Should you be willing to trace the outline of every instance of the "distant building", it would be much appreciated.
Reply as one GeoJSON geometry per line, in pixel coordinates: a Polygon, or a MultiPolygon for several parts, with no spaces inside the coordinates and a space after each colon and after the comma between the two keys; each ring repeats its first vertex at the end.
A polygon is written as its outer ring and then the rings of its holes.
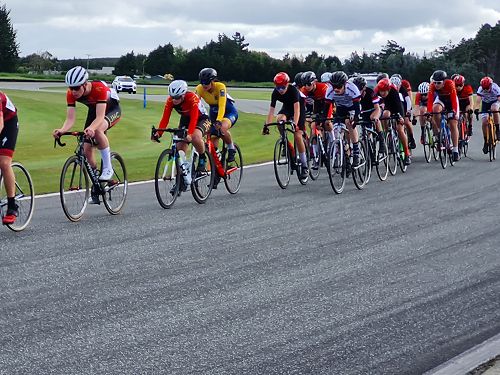
{"type": "Polygon", "coordinates": [[[112,67],[103,67],[100,69],[90,69],[87,71],[91,74],[104,75],[113,75],[113,70],[116,68],[112,67]]]}

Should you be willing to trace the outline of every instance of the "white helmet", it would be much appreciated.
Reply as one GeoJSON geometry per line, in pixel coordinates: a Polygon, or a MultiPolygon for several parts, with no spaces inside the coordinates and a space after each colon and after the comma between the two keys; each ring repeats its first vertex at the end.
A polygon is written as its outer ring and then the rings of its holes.
{"type": "Polygon", "coordinates": [[[88,79],[89,75],[86,69],[81,66],[76,66],[67,71],[65,78],[65,82],[67,86],[71,87],[75,87],[83,85],[88,79]]]}
{"type": "Polygon", "coordinates": [[[427,82],[422,82],[418,87],[418,92],[421,94],[427,94],[429,92],[429,88],[430,84],[427,82]]]}
{"type": "Polygon", "coordinates": [[[326,72],[322,74],[320,78],[321,82],[329,82],[330,80],[330,78],[332,74],[331,72],[326,72]]]}
{"type": "Polygon", "coordinates": [[[390,79],[390,82],[398,88],[400,87],[402,82],[400,78],[396,76],[393,75],[390,79]]]}
{"type": "Polygon", "coordinates": [[[186,81],[182,80],[175,80],[170,83],[170,84],[168,88],[169,95],[172,97],[178,97],[187,93],[188,87],[186,81]]]}

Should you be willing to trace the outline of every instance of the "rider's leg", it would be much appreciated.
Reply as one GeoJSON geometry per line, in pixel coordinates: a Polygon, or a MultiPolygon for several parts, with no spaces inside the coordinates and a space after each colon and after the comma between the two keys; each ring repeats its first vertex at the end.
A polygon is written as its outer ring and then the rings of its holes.
{"type": "Polygon", "coordinates": [[[444,108],[443,107],[440,103],[434,103],[433,107],[433,111],[434,113],[432,116],[433,133],[437,136],[440,132],[441,112],[442,112],[444,108]]]}

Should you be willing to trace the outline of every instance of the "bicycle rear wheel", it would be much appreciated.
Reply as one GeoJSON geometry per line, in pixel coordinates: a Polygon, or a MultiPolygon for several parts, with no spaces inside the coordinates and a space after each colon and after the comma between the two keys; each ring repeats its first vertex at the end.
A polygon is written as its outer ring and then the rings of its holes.
{"type": "Polygon", "coordinates": [[[396,149],[396,146],[395,141],[392,134],[392,130],[387,133],[386,143],[388,151],[387,156],[388,169],[390,173],[392,176],[396,175],[397,169],[397,153],[400,151],[396,149]]]}
{"type": "Polygon", "coordinates": [[[346,168],[345,153],[343,147],[342,141],[337,140],[330,143],[330,149],[327,153],[327,172],[329,176],[330,185],[336,194],[341,194],[343,191],[345,186],[346,172],[346,168]]]}
{"type": "Polygon", "coordinates": [[[63,210],[65,214],[70,221],[76,222],[80,220],[87,206],[90,193],[89,188],[89,178],[86,170],[77,156],[73,155],[66,160],[61,173],[60,182],[60,199],[63,210]]]}
{"type": "Polygon", "coordinates": [[[447,166],[447,142],[446,131],[443,129],[441,129],[440,134],[440,138],[438,146],[438,153],[441,165],[444,170],[447,166]]]}
{"type": "Polygon", "coordinates": [[[494,125],[490,122],[488,129],[489,127],[489,156],[490,162],[496,159],[496,147],[495,132],[494,125]]]}
{"type": "Polygon", "coordinates": [[[378,139],[375,144],[376,169],[378,177],[382,181],[386,180],[389,172],[388,157],[388,151],[386,142],[384,142],[384,147],[381,151],[380,141],[378,139]]]}
{"type": "Polygon", "coordinates": [[[227,164],[227,157],[224,157],[224,168],[226,175],[224,179],[224,183],[228,192],[231,194],[235,194],[239,191],[242,177],[243,173],[243,161],[241,151],[238,145],[235,143],[234,145],[236,150],[235,161],[227,164]]]}
{"type": "MultiPolygon", "coordinates": [[[[296,154],[296,160],[295,165],[296,167],[297,177],[300,183],[300,184],[305,185],[308,183],[309,179],[309,173],[305,175],[305,178],[301,178],[300,169],[302,165],[300,159],[299,157],[298,159],[298,149],[295,141],[294,143],[294,147],[296,154]]],[[[305,151],[306,159],[306,163],[308,170],[309,172],[310,170],[311,163],[310,160],[309,147],[309,143],[307,138],[303,136],[302,138],[306,152],[305,151]]]]}
{"type": "Polygon", "coordinates": [[[435,152],[432,146],[432,134],[429,126],[427,124],[424,129],[424,139],[423,146],[425,159],[427,163],[430,163],[433,151],[434,152],[435,152]]]}
{"type": "Polygon", "coordinates": [[[215,176],[217,172],[216,170],[214,161],[211,154],[206,149],[205,154],[206,162],[206,166],[205,170],[198,170],[198,166],[199,158],[196,158],[193,162],[191,170],[193,175],[192,177],[191,190],[193,197],[197,202],[201,204],[205,203],[210,195],[214,185],[215,176]]]}
{"type": "Polygon", "coordinates": [[[359,190],[363,189],[367,182],[367,170],[369,166],[367,162],[365,145],[363,141],[358,143],[359,149],[359,166],[353,168],[353,172],[352,175],[355,186],[359,190]]]}
{"type": "Polygon", "coordinates": [[[274,149],[274,170],[276,179],[278,184],[282,189],[286,189],[290,181],[291,170],[289,149],[286,140],[283,141],[281,138],[276,141],[274,149]]]}
{"type": "Polygon", "coordinates": [[[318,136],[313,136],[310,140],[309,155],[310,153],[310,163],[309,174],[312,180],[317,180],[320,174],[321,156],[321,152],[319,144],[318,136]]]}
{"type": "MultiPolygon", "coordinates": [[[[30,222],[33,214],[34,206],[34,192],[33,183],[30,175],[26,168],[22,164],[15,162],[11,164],[15,177],[15,201],[18,207],[18,215],[15,222],[12,224],[7,224],[8,228],[16,232],[24,230],[30,222]]],[[[7,208],[7,194],[3,182],[3,178],[0,174],[0,204],[3,218],[3,208],[7,208]]]]}
{"type": "Polygon", "coordinates": [[[102,182],[101,186],[104,191],[103,202],[108,212],[113,215],[119,214],[125,203],[128,189],[128,183],[126,167],[122,157],[117,152],[111,152],[111,160],[114,173],[112,179],[106,182],[102,182]]]}
{"type": "Polygon", "coordinates": [[[180,191],[182,174],[179,166],[178,159],[174,159],[174,154],[172,148],[163,150],[158,159],[155,170],[155,191],[157,199],[161,207],[167,209],[172,207],[178,196],[180,191]]]}

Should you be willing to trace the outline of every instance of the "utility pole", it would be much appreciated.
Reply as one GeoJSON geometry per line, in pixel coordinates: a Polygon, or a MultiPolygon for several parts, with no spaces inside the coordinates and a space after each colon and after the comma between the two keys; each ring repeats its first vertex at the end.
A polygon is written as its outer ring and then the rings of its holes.
{"type": "Polygon", "coordinates": [[[89,68],[89,59],[91,55],[90,54],[86,54],[87,58],[87,71],[89,68]]]}

